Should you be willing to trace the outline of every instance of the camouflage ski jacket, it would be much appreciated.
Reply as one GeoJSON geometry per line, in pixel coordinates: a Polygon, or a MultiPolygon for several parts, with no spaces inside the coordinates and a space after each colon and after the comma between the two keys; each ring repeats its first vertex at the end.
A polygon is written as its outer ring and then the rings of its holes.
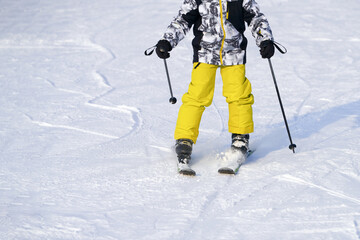
{"type": "Polygon", "coordinates": [[[192,42],[194,53],[193,61],[217,65],[232,65],[245,64],[246,60],[246,52],[247,40],[244,35],[246,21],[252,33],[256,40],[258,47],[263,40],[273,40],[271,29],[265,16],[260,12],[258,4],[253,0],[184,0],[178,15],[174,19],[169,26],[164,34],[163,39],[168,40],[173,48],[183,39],[188,31],[193,27],[194,38],[192,42]]]}

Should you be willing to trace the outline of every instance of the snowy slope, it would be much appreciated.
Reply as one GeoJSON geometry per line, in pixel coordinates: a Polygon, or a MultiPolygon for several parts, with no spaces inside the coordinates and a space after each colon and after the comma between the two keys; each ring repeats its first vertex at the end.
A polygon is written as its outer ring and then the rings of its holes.
{"type": "MultiPolygon", "coordinates": [[[[195,239],[360,239],[360,78],[359,1],[316,1],[258,0],[272,27],[276,40],[287,46],[287,55],[276,54],[272,60],[294,141],[298,146],[296,155],[287,149],[288,141],[267,61],[261,59],[252,37],[248,34],[249,43],[247,77],[251,80],[256,101],[254,105],[255,132],[251,136],[251,145],[256,151],[236,176],[222,176],[217,173],[215,155],[228,147],[230,135],[227,130],[227,106],[222,94],[221,77],[217,78],[214,102],[204,113],[200,136],[194,150],[194,168],[199,175],[191,178],[177,175],[173,148],[173,132],[180,103],[174,105],[168,104],[169,94],[163,62],[154,56],[144,57],[143,51],[156,43],[177,11],[182,1],[160,0],[156,1],[74,0],[53,1],[37,0],[2,0],[0,11],[0,239],[107,239],[195,239]]],[[[181,95],[187,90],[191,71],[191,36],[173,50],[168,62],[174,93],[180,102],[181,95]]]]}

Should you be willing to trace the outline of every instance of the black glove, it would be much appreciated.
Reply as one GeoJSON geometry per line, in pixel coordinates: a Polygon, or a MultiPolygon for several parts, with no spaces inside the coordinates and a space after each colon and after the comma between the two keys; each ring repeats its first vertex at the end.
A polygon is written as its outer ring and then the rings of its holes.
{"type": "Polygon", "coordinates": [[[262,42],[261,41],[260,48],[260,53],[262,57],[262,58],[266,58],[270,59],[274,54],[275,48],[274,49],[274,44],[272,40],[266,40],[262,42]]]}
{"type": "Polygon", "coordinates": [[[166,59],[170,57],[170,55],[169,53],[172,49],[171,44],[166,40],[161,40],[157,43],[156,48],[156,52],[159,58],[164,59],[166,59]]]}

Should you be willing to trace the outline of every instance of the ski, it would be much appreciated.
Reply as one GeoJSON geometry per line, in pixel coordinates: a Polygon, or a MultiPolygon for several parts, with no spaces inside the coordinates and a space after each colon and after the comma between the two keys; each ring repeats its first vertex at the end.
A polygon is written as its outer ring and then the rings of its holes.
{"type": "Polygon", "coordinates": [[[178,173],[183,175],[190,176],[195,176],[196,174],[196,172],[192,169],[190,167],[187,163],[178,163],[178,173]]]}
{"type": "Polygon", "coordinates": [[[221,159],[225,164],[227,166],[223,166],[218,169],[218,173],[222,174],[226,174],[235,175],[237,174],[241,166],[246,160],[254,151],[255,150],[250,150],[245,154],[242,153],[238,151],[233,151],[231,150],[221,156],[222,159],[221,159]]]}
{"type": "Polygon", "coordinates": [[[223,174],[236,175],[238,171],[242,164],[239,164],[235,169],[228,167],[222,167],[218,169],[218,173],[223,174]]]}

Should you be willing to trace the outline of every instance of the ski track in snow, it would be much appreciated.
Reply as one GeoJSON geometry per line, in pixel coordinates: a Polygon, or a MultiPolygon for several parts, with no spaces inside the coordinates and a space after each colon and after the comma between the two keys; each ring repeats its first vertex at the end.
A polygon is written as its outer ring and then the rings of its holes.
{"type": "Polygon", "coordinates": [[[56,125],[44,122],[33,121],[33,123],[38,125],[42,127],[51,128],[60,128],[68,130],[72,130],[84,133],[100,136],[112,139],[118,139],[118,137],[116,136],[108,135],[92,131],[88,130],[86,130],[74,127],[62,125],[56,125]]]}
{"type": "Polygon", "coordinates": [[[201,209],[199,209],[199,213],[195,221],[190,224],[188,229],[184,231],[184,235],[181,239],[187,239],[191,238],[194,232],[195,231],[202,228],[201,223],[208,219],[214,217],[212,216],[211,216],[216,204],[215,202],[222,193],[222,189],[223,189],[230,183],[231,179],[232,178],[228,178],[227,180],[223,182],[220,186],[217,186],[214,191],[206,196],[206,201],[202,203],[201,209]]]}
{"type": "MultiPolygon", "coordinates": [[[[99,85],[103,85],[109,88],[107,91],[97,96],[93,97],[91,95],[78,91],[70,89],[61,88],[57,87],[55,83],[48,79],[44,80],[52,86],[59,91],[81,95],[91,99],[83,104],[91,107],[108,111],[114,111],[128,115],[132,118],[128,120],[134,122],[134,124],[129,132],[121,136],[116,136],[100,133],[71,126],[53,124],[39,121],[32,121],[33,123],[43,127],[64,128],[62,129],[72,130],[76,131],[104,137],[112,139],[116,139],[125,138],[134,132],[140,129],[142,121],[140,114],[140,110],[136,108],[128,106],[123,105],[115,107],[97,104],[96,103],[102,99],[116,90],[116,88],[112,86],[105,75],[101,73],[101,70],[94,70],[94,78],[99,81],[99,85]]],[[[71,47],[78,50],[93,51],[97,51],[102,52],[110,56],[108,60],[103,61],[97,64],[97,69],[101,69],[102,66],[106,66],[116,59],[116,55],[109,49],[101,45],[97,44],[91,40],[89,44],[84,44],[84,46],[71,47]]],[[[53,48],[59,49],[65,49],[65,46],[53,46],[53,48]]],[[[44,46],[37,48],[52,49],[51,46],[44,47],[44,46]]],[[[29,45],[25,48],[31,48],[29,45]]]]}
{"type": "Polygon", "coordinates": [[[281,181],[286,181],[290,182],[304,185],[322,190],[329,194],[333,196],[335,196],[344,200],[347,200],[353,202],[357,204],[360,204],[360,199],[355,199],[357,198],[350,197],[342,193],[335,191],[329,189],[312,183],[296,177],[292,176],[288,174],[284,174],[286,175],[278,176],[276,178],[281,181]]]}
{"type": "Polygon", "coordinates": [[[90,101],[86,104],[93,107],[111,111],[115,111],[117,112],[124,113],[131,116],[131,120],[130,121],[134,122],[133,126],[132,126],[130,131],[126,134],[121,136],[122,137],[117,137],[120,139],[124,139],[135,132],[139,131],[141,129],[142,125],[142,119],[140,110],[137,108],[123,105],[119,106],[113,107],[102,105],[91,103],[93,101],[90,101]]]}
{"type": "Polygon", "coordinates": [[[358,239],[360,239],[360,226],[358,221],[354,220],[354,225],[355,229],[358,239]]]}
{"type": "MultiPolygon", "coordinates": [[[[109,90],[99,96],[97,96],[87,102],[86,104],[93,107],[111,111],[115,111],[126,114],[130,115],[134,124],[131,129],[127,134],[123,135],[118,138],[125,138],[134,132],[138,131],[142,124],[142,120],[139,109],[134,107],[123,105],[114,107],[103,105],[97,104],[95,103],[100,100],[117,89],[111,85],[109,81],[105,75],[101,73],[101,70],[96,70],[95,72],[100,79],[100,82],[110,88],[109,90]]],[[[98,49],[108,54],[110,57],[109,59],[99,64],[97,68],[101,68],[101,66],[105,66],[109,64],[118,58],[116,56],[111,49],[101,45],[97,44],[93,41],[94,48],[98,49]]]]}

